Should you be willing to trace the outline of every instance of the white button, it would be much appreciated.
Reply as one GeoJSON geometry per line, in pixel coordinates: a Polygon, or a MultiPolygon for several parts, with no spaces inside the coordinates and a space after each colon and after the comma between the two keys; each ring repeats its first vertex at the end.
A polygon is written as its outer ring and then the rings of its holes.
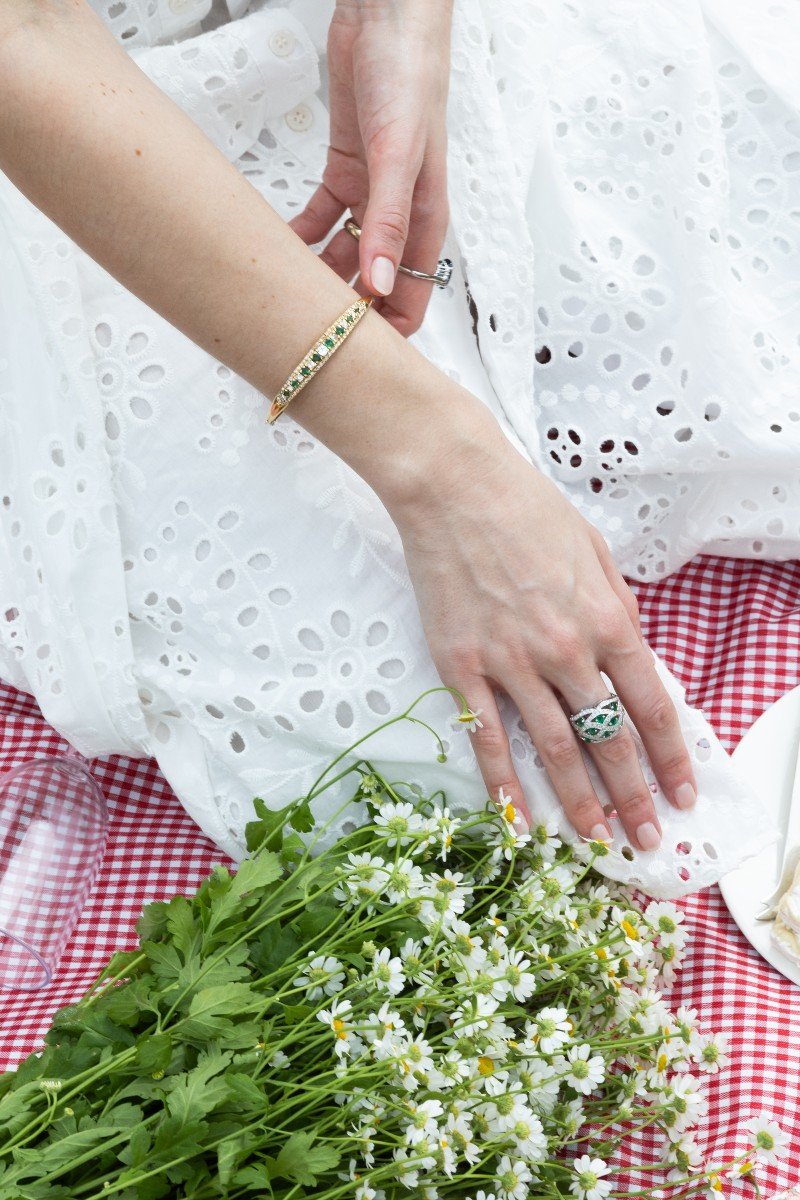
{"type": "Polygon", "coordinates": [[[307,104],[300,104],[285,114],[284,118],[288,126],[294,131],[301,132],[310,128],[314,119],[312,110],[307,104]]]}
{"type": "Polygon", "coordinates": [[[277,30],[271,36],[268,43],[271,51],[277,56],[284,57],[290,55],[296,44],[296,39],[290,31],[286,30],[277,30]]]}

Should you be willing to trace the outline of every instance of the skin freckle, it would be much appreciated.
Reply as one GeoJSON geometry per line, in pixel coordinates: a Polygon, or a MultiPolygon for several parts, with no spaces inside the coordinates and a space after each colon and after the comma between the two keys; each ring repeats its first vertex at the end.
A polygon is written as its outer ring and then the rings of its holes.
{"type": "Polygon", "coordinates": [[[141,156],[141,149],[137,148],[135,149],[135,153],[137,156],[141,156]]]}

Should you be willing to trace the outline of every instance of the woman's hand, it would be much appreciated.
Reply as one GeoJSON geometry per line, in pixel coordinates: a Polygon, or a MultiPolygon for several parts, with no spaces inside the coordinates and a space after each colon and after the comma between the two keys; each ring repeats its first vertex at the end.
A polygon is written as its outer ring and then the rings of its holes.
{"type": "Polygon", "coordinates": [[[391,298],[376,301],[376,309],[406,337],[420,327],[433,285],[396,272],[399,263],[433,273],[441,253],[449,219],[446,178],[446,110],[449,75],[452,0],[337,0],[328,36],[331,129],[329,153],[321,184],[290,225],[308,245],[322,241],[349,208],[363,230],[358,242],[344,228],[336,233],[320,255],[348,283],[361,270],[355,288],[391,298]]]}
{"type": "MultiPolygon", "coordinates": [[[[424,488],[411,489],[392,514],[400,533],[429,648],[443,682],[461,691],[483,724],[470,734],[486,787],[496,801],[499,788],[524,814],[527,810],[493,691],[497,687],[514,700],[570,821],[583,837],[611,837],[568,714],[609,694],[599,670],[606,672],[641,736],[660,786],[677,807],[690,807],[697,788],[674,706],[655,669],[652,655],[641,638],[636,599],[614,564],[604,539],[573,507],[554,484],[517,452],[491,417],[480,425],[472,449],[445,444],[424,488]]],[[[647,850],[657,846],[661,830],[628,727],[604,743],[587,745],[633,846],[647,850]]]]}

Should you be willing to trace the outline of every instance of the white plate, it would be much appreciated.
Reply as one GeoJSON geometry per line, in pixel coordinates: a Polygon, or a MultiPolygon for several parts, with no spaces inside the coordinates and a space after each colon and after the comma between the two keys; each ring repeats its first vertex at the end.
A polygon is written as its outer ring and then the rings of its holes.
{"type": "MultiPolygon", "coordinates": [[[[769,817],[785,829],[791,799],[800,743],[800,686],[788,692],[762,714],[744,735],[732,753],[732,760],[750,785],[763,810],[765,818],[769,817]]],[[[770,940],[771,922],[758,922],[755,917],[764,909],[763,900],[771,895],[778,883],[778,873],[783,847],[782,838],[720,879],[720,889],[734,920],[746,938],[766,960],[788,979],[800,986],[800,966],[784,955],[770,940]]]]}

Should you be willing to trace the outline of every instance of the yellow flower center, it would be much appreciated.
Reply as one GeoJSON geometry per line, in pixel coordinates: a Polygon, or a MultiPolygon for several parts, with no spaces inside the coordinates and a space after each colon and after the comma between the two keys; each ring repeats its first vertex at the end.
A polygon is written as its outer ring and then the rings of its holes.
{"type": "Polygon", "coordinates": [[[479,1074],[485,1077],[494,1074],[494,1063],[492,1059],[486,1056],[480,1056],[478,1059],[478,1066],[479,1074]]]}
{"type": "Polygon", "coordinates": [[[639,940],[639,934],[635,927],[627,920],[622,920],[621,926],[627,936],[633,940],[639,940]]]}
{"type": "Polygon", "coordinates": [[[339,1018],[333,1018],[332,1027],[337,1036],[342,1040],[346,1037],[344,1021],[339,1018]]]}
{"type": "Polygon", "coordinates": [[[508,801],[503,810],[503,816],[509,824],[513,824],[516,816],[516,811],[512,803],[508,801]]]}

